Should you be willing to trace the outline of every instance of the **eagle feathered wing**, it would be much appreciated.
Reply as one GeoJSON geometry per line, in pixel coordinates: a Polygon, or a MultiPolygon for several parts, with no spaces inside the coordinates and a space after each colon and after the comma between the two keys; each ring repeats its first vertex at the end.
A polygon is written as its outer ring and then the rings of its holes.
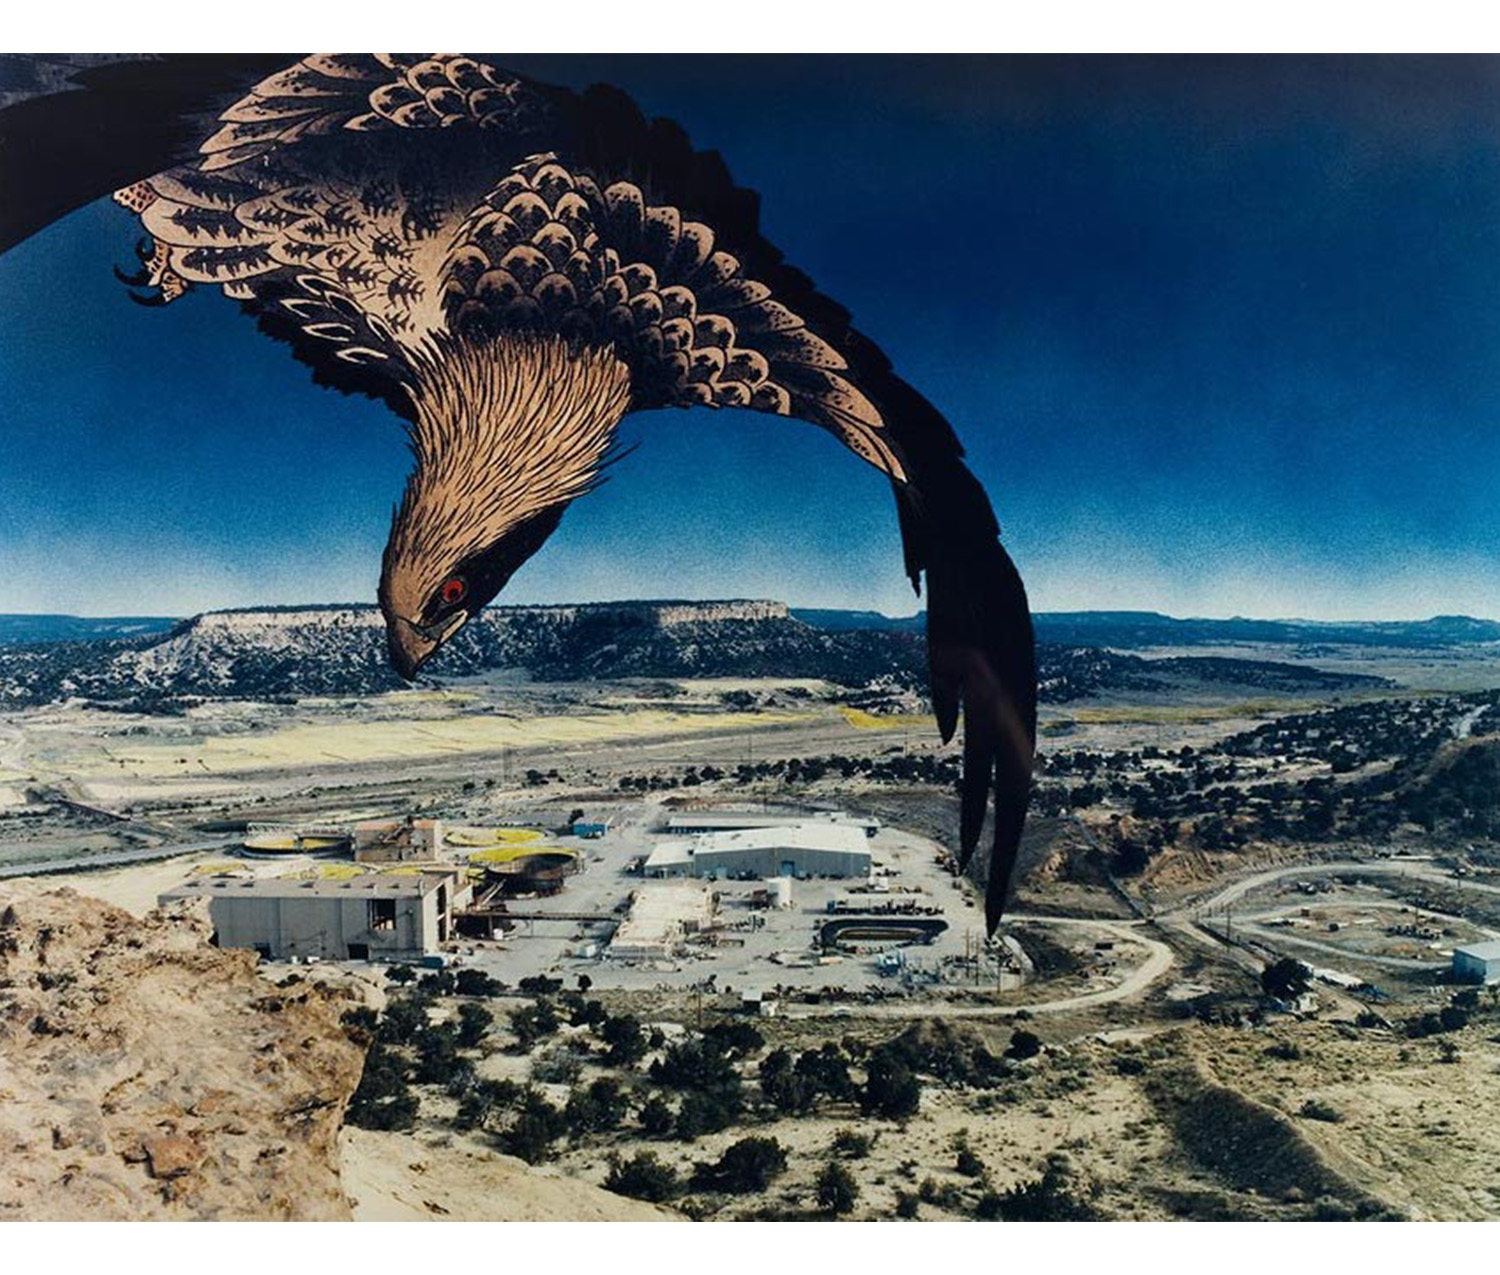
{"type": "MultiPolygon", "coordinates": [[[[908,574],[917,589],[926,575],[930,688],[941,736],[951,741],[962,713],[965,739],[961,794],[960,863],[966,866],[978,845],[993,797],[993,819],[987,866],[986,917],[993,932],[1005,905],[1029,804],[1036,731],[1035,641],[1024,584],[1003,545],[988,496],[964,462],[964,451],[946,419],[927,399],[896,375],[886,354],[853,327],[848,312],[823,294],[758,231],[758,197],[735,186],[718,154],[694,152],[681,128],[668,120],[647,121],[625,94],[600,86],[579,98],[573,140],[576,165],[613,178],[592,200],[599,212],[590,227],[605,258],[604,283],[592,292],[592,318],[628,356],[641,405],[744,407],[795,417],[827,429],[893,481],[908,574]]],[[[473,293],[454,291],[456,325],[473,293]]]]}
{"type": "Polygon", "coordinates": [[[29,100],[0,112],[0,158],[8,167],[8,243],[75,204],[116,188],[150,234],[137,280],[164,301],[192,285],[215,284],[246,305],[269,334],[289,342],[321,383],[378,396],[405,415],[412,351],[437,338],[476,339],[512,329],[560,332],[580,342],[610,343],[631,368],[632,407],[738,407],[794,417],[826,429],[892,480],[911,582],[926,580],[931,697],[944,741],[965,723],[959,859],[968,864],[994,797],[986,913],[992,931],[1006,901],[1028,803],[1035,735],[1035,673],[1030,608],[989,503],[944,415],[895,373],[884,353],[760,234],[758,196],[735,185],[717,153],[695,151],[677,124],[645,118],[625,94],[599,85],[580,95],[525,79],[476,56],[319,54],[268,69],[266,58],[182,59],[85,71],[82,91],[29,100]],[[13,172],[55,107],[60,130],[98,119],[105,97],[116,117],[142,114],[125,160],[83,145],[65,180],[13,172]]]}

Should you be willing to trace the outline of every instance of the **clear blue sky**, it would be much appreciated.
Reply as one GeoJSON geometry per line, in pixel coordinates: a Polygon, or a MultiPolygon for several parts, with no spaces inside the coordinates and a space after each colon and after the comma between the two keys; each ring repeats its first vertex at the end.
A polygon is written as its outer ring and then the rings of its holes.
{"type": "MultiPolygon", "coordinates": [[[[725,155],[738,181],[761,190],[765,232],[884,346],[902,372],[950,416],[991,494],[1037,609],[1141,607],[1193,615],[1407,617],[1449,612],[1500,615],[1500,62],[1470,59],[753,59],[530,56],[504,59],[518,70],[578,86],[608,79],[725,155]]],[[[131,218],[105,203],[82,210],[0,258],[0,429],[0,611],[178,614],[227,605],[373,599],[382,543],[408,461],[398,423],[379,405],[313,387],[305,369],[209,289],[159,311],[131,306],[109,267],[133,262],[131,218]]],[[[501,602],[654,596],[770,596],[801,604],[912,611],[887,485],[818,430],[753,413],[642,414],[624,428],[638,448],[600,492],[579,502],[501,602]]]]}

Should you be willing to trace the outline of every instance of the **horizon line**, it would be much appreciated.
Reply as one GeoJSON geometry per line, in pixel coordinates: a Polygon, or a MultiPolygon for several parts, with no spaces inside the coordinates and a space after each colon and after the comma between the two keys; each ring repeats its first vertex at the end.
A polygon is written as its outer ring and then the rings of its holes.
{"type": "MultiPolygon", "coordinates": [[[[1180,622],[1230,623],[1235,622],[1296,624],[1316,626],[1429,623],[1440,620],[1466,620],[1484,623],[1500,623],[1496,618],[1460,612],[1440,612],[1422,616],[1397,616],[1368,619],[1345,618],[1315,619],[1292,615],[1269,616],[1240,613],[1229,615],[1178,615],[1145,607],[1115,607],[1080,607],[1031,611],[1032,617],[1089,616],[1147,616],[1180,622]]],[[[643,605],[714,605],[751,603],[784,605],[790,611],[818,611],[848,614],[873,614],[892,621],[910,621],[927,614],[924,606],[908,614],[892,615],[872,607],[805,605],[774,598],[742,596],[701,598],[651,597],[558,600],[541,602],[491,604],[483,610],[521,610],[576,606],[643,605]]],[[[180,615],[155,612],[125,613],[96,613],[32,611],[0,611],[0,618],[142,621],[153,620],[187,621],[204,615],[263,611],[378,610],[377,602],[341,601],[292,603],[271,602],[248,605],[210,607],[180,615]]]]}

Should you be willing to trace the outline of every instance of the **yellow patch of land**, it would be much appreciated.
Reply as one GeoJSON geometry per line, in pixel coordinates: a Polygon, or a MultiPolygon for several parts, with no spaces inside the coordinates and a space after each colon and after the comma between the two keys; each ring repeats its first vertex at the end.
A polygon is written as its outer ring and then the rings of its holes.
{"type": "Polygon", "coordinates": [[[931,714],[901,714],[879,715],[849,706],[841,706],[839,710],[849,725],[862,729],[891,730],[920,729],[935,729],[936,721],[931,714]]]}
{"type": "Polygon", "coordinates": [[[539,830],[511,828],[481,828],[459,827],[446,832],[443,839],[447,845],[462,847],[488,847],[504,845],[515,845],[540,841],[543,835],[539,830]]]}
{"type": "Polygon", "coordinates": [[[541,854],[557,854],[566,855],[575,859],[580,857],[579,852],[565,847],[529,844],[525,845],[481,850],[469,855],[468,862],[472,864],[496,864],[512,862],[541,854]]]}
{"type": "Polygon", "coordinates": [[[521,720],[491,715],[472,715],[436,720],[295,725],[265,733],[193,737],[161,743],[119,745],[106,762],[90,750],[80,750],[74,775],[86,774],[90,763],[117,774],[121,768],[141,778],[175,776],[190,768],[205,774],[241,773],[331,762],[354,764],[497,752],[509,748],[593,743],[662,735],[751,730],[795,723],[807,716],[793,711],[704,715],[647,710],[623,713],[562,715],[521,720]]]}
{"type": "MultiPolygon", "coordinates": [[[[1163,723],[1203,722],[1308,710],[1315,706],[1309,701],[1266,699],[1248,699],[1222,704],[1198,705],[1128,705],[1070,710],[1065,721],[1087,724],[1163,723]]],[[[1059,726],[1049,724],[1054,731],[1059,726]]]]}

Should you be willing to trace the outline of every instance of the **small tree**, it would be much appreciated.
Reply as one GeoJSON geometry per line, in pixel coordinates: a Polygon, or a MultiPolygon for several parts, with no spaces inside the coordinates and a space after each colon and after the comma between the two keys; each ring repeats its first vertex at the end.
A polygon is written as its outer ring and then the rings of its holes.
{"type": "Polygon", "coordinates": [[[864,1111],[895,1120],[903,1120],[915,1114],[920,1107],[921,1081],[889,1047],[881,1046],[872,1052],[868,1061],[866,1082],[859,1101],[864,1111]]]}
{"type": "Polygon", "coordinates": [[[550,1000],[540,998],[533,1003],[512,1012],[509,1017],[510,1026],[521,1048],[527,1051],[540,1040],[554,1033],[560,1025],[556,1011],[550,1000]]]}
{"type": "Polygon", "coordinates": [[[608,1047],[607,1060],[612,1066],[629,1067],[640,1061],[647,1053],[647,1040],[638,1020],[632,1015],[609,1016],[602,1024],[599,1034],[608,1047]]]}
{"type": "Polygon", "coordinates": [[[467,968],[457,971],[454,980],[454,987],[457,994],[465,996],[488,997],[496,995],[501,989],[500,982],[482,971],[467,968]]]}
{"type": "Polygon", "coordinates": [[[841,1161],[833,1161],[826,1165],[818,1177],[816,1185],[817,1198],[820,1206],[827,1212],[836,1216],[841,1216],[852,1211],[859,1197],[860,1189],[850,1170],[841,1161]]]}
{"type": "Polygon", "coordinates": [[[862,1159],[869,1155],[872,1144],[872,1137],[847,1129],[840,1129],[835,1133],[832,1145],[833,1154],[848,1159],[862,1159]]]}
{"type": "Polygon", "coordinates": [[[692,1141],[703,1134],[717,1132],[729,1127],[737,1113],[738,1108],[731,1099],[722,1093],[690,1091],[684,1095],[679,1108],[675,1124],[675,1136],[681,1141],[692,1141]]]}
{"type": "Polygon", "coordinates": [[[601,1002],[597,1000],[580,1000],[574,1007],[570,1016],[571,1025],[590,1027],[601,1025],[608,1019],[608,1015],[601,1002]]]}
{"type": "Polygon", "coordinates": [[[617,1128],[623,1119],[627,1108],[626,1100],[617,1081],[605,1076],[592,1082],[586,1090],[575,1090],[570,1095],[563,1113],[570,1130],[575,1136],[587,1133],[607,1131],[617,1128]]]}
{"type": "Polygon", "coordinates": [[[418,1084],[446,1085],[453,1079],[459,1068],[460,1060],[457,1053],[458,1032],[450,1025],[444,1024],[439,1027],[430,1028],[421,1033],[417,1040],[418,1062],[414,1077],[418,1084]]]}
{"type": "Polygon", "coordinates": [[[805,1077],[797,1073],[790,1053],[785,1047],[779,1047],[764,1058],[759,1067],[759,1083],[763,1096],[780,1112],[792,1114],[808,1110],[813,1104],[816,1095],[810,1088],[805,1077]]]}
{"type": "Polygon", "coordinates": [[[671,1107],[659,1096],[652,1096],[639,1111],[639,1120],[643,1130],[649,1136],[655,1138],[665,1137],[673,1129],[674,1117],[671,1107]]]}
{"type": "Polygon", "coordinates": [[[351,1040],[362,1046],[368,1046],[375,1037],[378,1022],[378,1018],[374,1010],[366,1006],[361,1006],[345,1012],[340,1018],[341,1025],[351,1040]]]}
{"type": "Polygon", "coordinates": [[[351,1099],[345,1115],[346,1122],[356,1127],[385,1131],[413,1128],[418,1110],[418,1099],[408,1088],[404,1065],[396,1057],[377,1043],[367,1053],[360,1082],[351,1099]]]}
{"type": "Polygon", "coordinates": [[[828,1042],[819,1049],[806,1051],[798,1057],[795,1070],[798,1076],[804,1080],[814,1098],[824,1096],[833,1101],[852,1101],[858,1094],[848,1070],[847,1060],[838,1043],[828,1042]]]}
{"type": "Polygon", "coordinates": [[[1005,1052],[1006,1057],[1018,1060],[1024,1060],[1037,1056],[1041,1051],[1044,1042],[1037,1035],[1024,1029],[1018,1029],[1013,1033],[1008,1047],[1005,1052]]]}
{"type": "Polygon", "coordinates": [[[742,1021],[730,1020],[715,1024],[704,1033],[705,1042],[711,1042],[726,1056],[732,1058],[743,1058],[758,1051],[765,1045],[764,1037],[753,1025],[742,1021]]]}
{"type": "MultiPolygon", "coordinates": [[[[1097,1211],[1088,1200],[1075,1195],[1066,1168],[1055,1160],[1048,1163],[1040,1179],[1014,1187],[1000,1196],[994,1205],[999,1221],[1091,1221],[1099,1219],[1097,1211]]],[[[986,1204],[987,1197],[979,1202],[982,1207],[986,1204]]]]}
{"type": "Polygon", "coordinates": [[[493,1023],[493,1015],[483,1006],[471,1003],[463,1003],[459,1008],[458,1044],[464,1048],[474,1048],[482,1042],[493,1023]]]}
{"type": "Polygon", "coordinates": [[[481,1079],[475,1082],[463,1096],[454,1120],[455,1128],[466,1131],[484,1127],[496,1112],[513,1106],[522,1098],[524,1091],[520,1085],[511,1080],[481,1079]]]}
{"type": "Polygon", "coordinates": [[[714,1164],[699,1163],[695,1172],[694,1185],[738,1194],[755,1193],[765,1190],[771,1180],[785,1170],[787,1162],[785,1148],[774,1138],[752,1136],[740,1140],[729,1146],[714,1164]]]}
{"type": "Polygon", "coordinates": [[[381,1018],[377,1031],[377,1038],[383,1042],[391,1044],[411,1043],[427,1026],[427,1013],[424,1002],[414,997],[408,997],[390,1002],[381,1018]]]}
{"type": "Polygon", "coordinates": [[[532,1091],[527,1093],[520,1110],[511,1126],[501,1138],[502,1147],[507,1152],[532,1164],[550,1157],[555,1143],[566,1131],[567,1126],[563,1112],[554,1106],[538,1093],[532,1091]]]}
{"type": "Polygon", "coordinates": [[[644,1150],[625,1162],[617,1156],[611,1157],[610,1170],[603,1183],[606,1189],[619,1194],[654,1203],[669,1200],[679,1193],[681,1185],[677,1172],[673,1167],[661,1161],[654,1152],[644,1150]]]}
{"type": "Polygon", "coordinates": [[[956,1153],[955,1167],[957,1172],[965,1176],[975,1178],[980,1177],[984,1172],[984,1165],[979,1156],[974,1152],[970,1143],[968,1129],[960,1129],[952,1139],[952,1145],[956,1153]]]}
{"type": "Polygon", "coordinates": [[[1280,959],[1264,968],[1261,975],[1261,984],[1264,994],[1273,999],[1287,1001],[1295,1000],[1307,992],[1311,984],[1312,972],[1309,967],[1293,958],[1288,957],[1280,959]]]}

